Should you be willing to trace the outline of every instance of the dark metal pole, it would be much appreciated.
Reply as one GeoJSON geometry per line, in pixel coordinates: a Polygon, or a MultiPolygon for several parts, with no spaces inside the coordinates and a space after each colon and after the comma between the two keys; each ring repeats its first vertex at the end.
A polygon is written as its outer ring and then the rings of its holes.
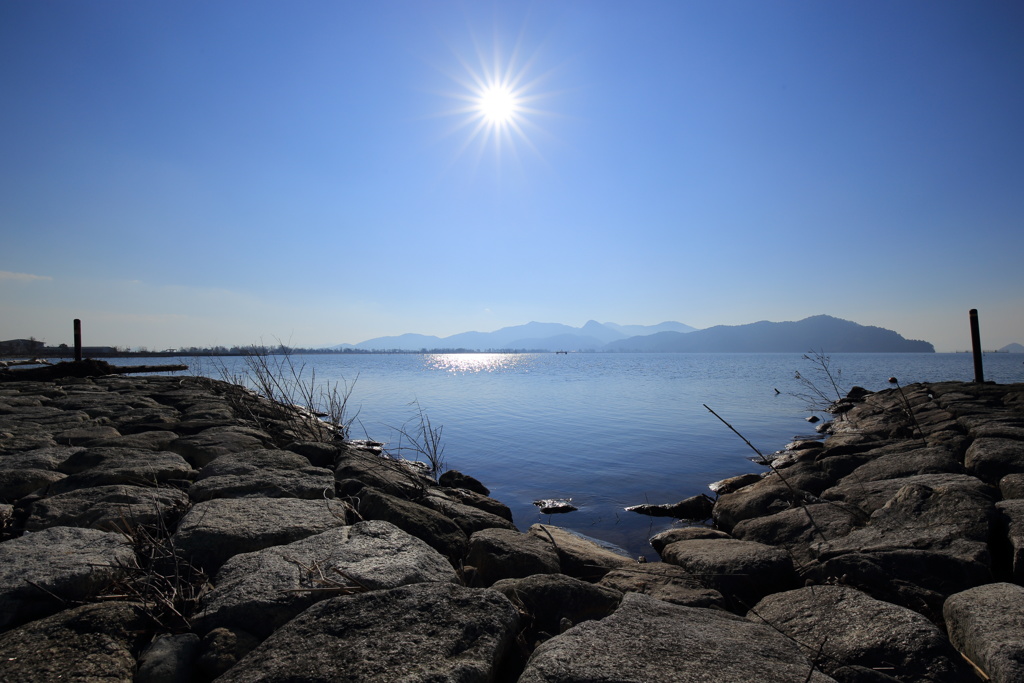
{"type": "Polygon", "coordinates": [[[980,383],[984,383],[983,365],[978,316],[978,309],[971,309],[969,313],[972,341],[975,378],[975,382],[980,383]]]}
{"type": "Polygon", "coordinates": [[[82,348],[81,325],[80,319],[74,319],[74,336],[75,358],[76,363],[82,361],[82,348]]]}

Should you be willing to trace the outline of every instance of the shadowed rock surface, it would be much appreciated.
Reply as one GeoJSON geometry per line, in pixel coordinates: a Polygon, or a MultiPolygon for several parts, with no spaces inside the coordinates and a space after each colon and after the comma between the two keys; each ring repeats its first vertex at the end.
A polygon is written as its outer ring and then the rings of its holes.
{"type": "Polygon", "coordinates": [[[182,680],[231,680],[592,681],[972,681],[953,645],[995,680],[1019,680],[1024,649],[1020,584],[1024,578],[1024,386],[935,383],[876,393],[859,390],[842,402],[823,445],[798,438],[775,458],[772,471],[723,481],[711,516],[719,525],[673,528],[650,540],[665,562],[640,564],[582,536],[549,524],[516,530],[510,511],[471,476],[449,472],[437,482],[420,466],[386,456],[380,443],[345,441],[308,412],[266,401],[244,388],[200,378],[111,376],[0,384],[0,680],[182,680]]]}

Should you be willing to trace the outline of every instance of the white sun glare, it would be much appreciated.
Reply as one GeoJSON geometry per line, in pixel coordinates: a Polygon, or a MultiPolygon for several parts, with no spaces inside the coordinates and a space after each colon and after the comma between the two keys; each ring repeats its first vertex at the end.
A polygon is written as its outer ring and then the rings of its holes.
{"type": "Polygon", "coordinates": [[[464,133],[465,137],[457,153],[458,157],[473,147],[480,155],[487,149],[491,149],[497,161],[504,157],[503,150],[518,157],[520,147],[526,147],[543,159],[531,138],[531,134],[543,132],[536,121],[547,113],[535,107],[538,101],[552,94],[540,92],[540,85],[549,77],[550,71],[537,76],[535,72],[538,55],[536,51],[524,58],[525,48],[519,43],[505,56],[495,43],[488,46],[474,39],[475,59],[468,59],[455,53],[461,68],[457,74],[442,68],[460,88],[445,95],[461,102],[459,107],[445,113],[458,116],[458,120],[450,133],[464,133]]]}
{"type": "Polygon", "coordinates": [[[486,120],[493,125],[507,124],[513,121],[516,115],[519,104],[517,97],[507,86],[501,85],[487,87],[480,93],[478,105],[480,111],[486,120]]]}

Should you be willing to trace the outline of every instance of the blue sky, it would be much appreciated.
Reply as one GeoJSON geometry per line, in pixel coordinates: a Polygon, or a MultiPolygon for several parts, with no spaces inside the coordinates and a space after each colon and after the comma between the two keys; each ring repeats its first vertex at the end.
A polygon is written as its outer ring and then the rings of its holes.
{"type": "Polygon", "coordinates": [[[829,314],[933,342],[941,350],[969,349],[968,309],[978,308],[986,349],[1024,339],[1024,5],[1011,2],[602,2],[135,2],[0,2],[0,339],[34,336],[50,343],[71,342],[71,319],[82,318],[87,343],[158,348],[281,340],[302,346],[329,345],[406,332],[444,335],[538,321],[583,325],[588,319],[640,325],[676,320],[698,327],[829,314]],[[514,120],[498,129],[480,127],[474,97],[488,80],[509,81],[518,95],[514,120]]]}

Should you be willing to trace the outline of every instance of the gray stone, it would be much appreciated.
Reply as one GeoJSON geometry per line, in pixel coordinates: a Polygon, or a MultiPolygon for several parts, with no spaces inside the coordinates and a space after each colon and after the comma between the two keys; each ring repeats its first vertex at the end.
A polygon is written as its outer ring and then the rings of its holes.
{"type": "Polygon", "coordinates": [[[917,447],[909,446],[906,451],[889,453],[868,461],[840,480],[838,485],[843,485],[871,481],[895,479],[922,474],[945,473],[963,474],[965,469],[954,453],[944,448],[930,447],[917,447]]]}
{"type": "Polygon", "coordinates": [[[794,643],[763,624],[757,624],[721,611],[672,605],[638,593],[627,593],[616,612],[602,620],[584,622],[542,644],[532,655],[518,683],[578,683],[582,681],[608,683],[733,683],[740,681],[757,681],[761,683],[827,683],[833,679],[813,670],[809,657],[794,643]]]}
{"type": "Polygon", "coordinates": [[[664,547],[661,556],[664,561],[681,567],[694,576],[706,587],[721,592],[730,608],[744,611],[767,594],[793,588],[798,582],[791,558],[785,550],[754,542],[729,539],[700,539],[675,542],[664,547]]]}
{"type": "Polygon", "coordinates": [[[270,436],[261,431],[241,426],[229,425],[212,427],[193,435],[177,438],[167,448],[181,455],[196,468],[204,467],[220,456],[238,452],[263,449],[273,441],[270,436]]]}
{"type": "Polygon", "coordinates": [[[1011,499],[996,503],[996,508],[999,514],[1000,529],[1009,546],[1010,556],[1010,567],[1014,580],[1018,582],[1024,582],[1024,499],[1011,499]]]}
{"type": "Polygon", "coordinates": [[[676,541],[700,539],[732,538],[732,536],[722,531],[708,527],[700,526],[694,526],[692,527],[682,527],[670,529],[659,533],[649,539],[650,544],[659,555],[665,546],[676,541]]]}
{"type": "Polygon", "coordinates": [[[763,476],[763,474],[749,473],[728,478],[714,482],[708,485],[709,489],[717,495],[723,495],[734,492],[744,487],[758,482],[763,476]]]}
{"type": "Polygon", "coordinates": [[[696,495],[673,504],[662,504],[658,505],[644,504],[627,507],[626,510],[650,516],[663,517],[670,517],[694,521],[703,521],[711,517],[714,502],[707,495],[696,495]]]}
{"type": "Polygon", "coordinates": [[[438,479],[438,484],[444,487],[465,489],[485,497],[490,495],[489,489],[476,479],[471,476],[462,473],[456,470],[448,470],[440,475],[438,479]]]}
{"type": "Polygon", "coordinates": [[[358,513],[365,519],[378,519],[387,521],[422,540],[446,556],[454,566],[458,566],[466,552],[467,536],[456,523],[446,516],[434,510],[370,488],[366,488],[359,492],[358,505],[358,513]]]}
{"type": "Polygon", "coordinates": [[[734,527],[733,534],[737,539],[781,547],[790,552],[795,562],[801,565],[816,559],[817,553],[811,548],[823,541],[845,537],[854,529],[867,521],[866,515],[858,509],[845,503],[817,503],[786,510],[769,516],[744,520],[734,527]]]}
{"type": "Polygon", "coordinates": [[[460,488],[438,487],[437,491],[459,502],[479,509],[502,518],[513,523],[513,517],[510,508],[503,503],[494,499],[467,489],[460,488]]]}
{"type": "Polygon", "coordinates": [[[69,602],[85,600],[93,595],[135,563],[135,554],[128,540],[122,534],[68,527],[55,527],[0,543],[0,629],[57,612],[69,602]]]}
{"type": "Polygon", "coordinates": [[[616,610],[623,596],[622,592],[607,586],[599,586],[561,574],[538,574],[524,578],[499,580],[493,584],[492,589],[502,593],[532,620],[529,625],[532,633],[544,632],[549,635],[559,633],[564,619],[574,625],[585,621],[604,618],[616,610]]]}
{"type": "Polygon", "coordinates": [[[135,681],[150,683],[191,683],[194,679],[194,665],[199,653],[200,639],[194,632],[176,635],[167,635],[159,637],[149,644],[139,657],[135,681]]]}
{"type": "Polygon", "coordinates": [[[98,440],[90,444],[93,447],[131,448],[129,449],[161,451],[174,450],[168,447],[179,437],[173,432],[164,430],[153,430],[119,436],[111,438],[98,440]]]}
{"type": "Polygon", "coordinates": [[[522,534],[512,530],[502,529],[487,529],[475,533],[470,537],[466,563],[474,567],[480,584],[488,586],[500,579],[511,578],[520,578],[536,574],[554,574],[560,571],[559,557],[552,545],[530,534],[522,534]]]}
{"type": "Polygon", "coordinates": [[[274,498],[283,497],[309,499],[334,498],[334,474],[329,469],[313,467],[305,457],[289,451],[262,449],[222,455],[199,471],[196,482],[189,489],[189,496],[196,502],[220,498],[255,496],[274,498]]]}
{"type": "Polygon", "coordinates": [[[999,487],[1002,499],[1017,499],[1024,498],[1024,474],[1018,473],[1013,473],[1004,476],[999,482],[999,487]]]}
{"type": "Polygon", "coordinates": [[[7,469],[32,469],[57,470],[68,458],[86,449],[79,447],[57,446],[53,447],[29,450],[11,454],[0,457],[0,467],[7,469]]]}
{"type": "Polygon", "coordinates": [[[182,513],[189,505],[189,496],[179,489],[167,487],[146,487],[119,485],[109,485],[71,491],[33,502],[29,509],[29,515],[25,523],[26,529],[33,531],[56,526],[68,526],[100,529],[106,531],[129,530],[140,525],[161,528],[172,512],[182,513]]]}
{"type": "Polygon", "coordinates": [[[724,597],[718,591],[707,588],[690,573],[678,566],[661,562],[638,564],[632,567],[611,570],[601,578],[599,584],[623,592],[643,593],[657,599],[684,606],[708,608],[713,607],[725,609],[724,597]]]}
{"type": "Polygon", "coordinates": [[[201,653],[195,666],[202,676],[201,680],[211,680],[225,673],[260,643],[261,639],[242,629],[216,628],[205,636],[200,645],[201,653]]]}
{"type": "Polygon", "coordinates": [[[339,455],[335,471],[337,480],[355,479],[364,485],[404,499],[418,498],[429,488],[436,486],[435,482],[418,470],[411,468],[402,461],[396,460],[381,456],[372,450],[349,448],[339,455]]]}
{"type": "Polygon", "coordinates": [[[122,434],[114,427],[106,425],[87,424],[58,432],[54,434],[54,440],[59,444],[73,446],[87,446],[94,442],[118,437],[122,434]]]}
{"type": "Polygon", "coordinates": [[[943,612],[948,633],[952,644],[996,683],[1012,683],[1024,680],[1024,587],[1008,583],[995,583],[972,588],[949,597],[944,604],[943,612]]]}
{"type": "Polygon", "coordinates": [[[49,683],[57,681],[132,683],[136,661],[133,654],[139,646],[139,636],[152,626],[140,605],[121,602],[107,602],[79,606],[28,624],[0,635],[0,651],[3,655],[0,665],[0,680],[21,683],[49,683]]]}
{"type": "Polygon", "coordinates": [[[1014,439],[992,437],[976,438],[967,450],[964,463],[968,471],[985,481],[992,484],[997,484],[1002,477],[1011,473],[1024,473],[1024,442],[1014,439]]]}
{"type": "Polygon", "coordinates": [[[432,583],[334,598],[314,605],[277,631],[217,681],[223,683],[258,680],[320,682],[343,680],[377,682],[438,683],[442,682],[481,683],[495,680],[519,630],[519,613],[505,597],[498,592],[432,583]]]}
{"type": "Polygon", "coordinates": [[[601,545],[579,534],[563,528],[538,523],[531,526],[528,533],[553,547],[557,554],[561,573],[594,582],[613,568],[636,566],[637,561],[601,545]]]}
{"type": "Polygon", "coordinates": [[[765,623],[795,641],[803,644],[809,657],[821,651],[820,664],[829,675],[839,667],[852,665],[882,669],[888,675],[902,681],[944,681],[969,680],[967,668],[938,628],[922,615],[908,609],[875,599],[852,588],[841,586],[813,586],[767,596],[747,614],[751,620],[765,623]]]}
{"type": "Polygon", "coordinates": [[[261,550],[272,546],[287,544],[347,523],[343,507],[326,499],[318,501],[295,499],[242,498],[238,499],[217,499],[196,504],[181,520],[172,540],[185,557],[212,574],[234,555],[261,550]]]}
{"type": "Polygon", "coordinates": [[[946,488],[955,487],[993,497],[996,490],[991,486],[972,476],[964,474],[939,473],[918,475],[894,479],[855,483],[833,487],[823,492],[820,496],[826,500],[841,501],[855,505],[865,512],[869,514],[882,507],[905,486],[919,484],[932,488],[946,488]]]}
{"type": "Polygon", "coordinates": [[[90,448],[72,456],[61,465],[60,470],[69,476],[51,485],[48,492],[52,495],[89,487],[120,484],[149,486],[177,481],[189,481],[196,473],[181,456],[167,451],[158,452],[117,448],[90,448]]]}
{"type": "Polygon", "coordinates": [[[2,469],[0,473],[0,500],[14,502],[40,489],[44,489],[53,483],[65,478],[67,475],[56,471],[40,469],[2,469]]]}
{"type": "Polygon", "coordinates": [[[418,539],[383,521],[366,521],[347,527],[339,527],[292,543],[234,556],[219,571],[214,582],[215,588],[204,598],[195,624],[200,631],[209,631],[216,627],[243,628],[261,637],[265,637],[315,602],[328,598],[351,593],[392,588],[412,583],[435,582],[457,583],[458,577],[447,559],[418,539]]]}
{"type": "MultiPolygon", "coordinates": [[[[857,576],[856,583],[878,597],[886,597],[887,586],[899,582],[914,590],[924,589],[932,594],[920,596],[933,612],[941,608],[942,597],[991,579],[991,560],[988,543],[996,515],[990,492],[962,486],[958,483],[931,487],[919,483],[905,485],[884,506],[873,513],[868,524],[842,537],[811,545],[823,567],[817,578],[847,574],[857,576]],[[864,573],[871,563],[879,570],[864,573]]],[[[904,604],[914,604],[905,599],[897,599],[904,604]]]]}
{"type": "Polygon", "coordinates": [[[477,531],[488,528],[497,528],[516,529],[513,523],[507,519],[470,505],[465,504],[460,501],[449,496],[440,489],[431,489],[422,500],[423,504],[444,515],[456,523],[467,536],[477,531]]]}

